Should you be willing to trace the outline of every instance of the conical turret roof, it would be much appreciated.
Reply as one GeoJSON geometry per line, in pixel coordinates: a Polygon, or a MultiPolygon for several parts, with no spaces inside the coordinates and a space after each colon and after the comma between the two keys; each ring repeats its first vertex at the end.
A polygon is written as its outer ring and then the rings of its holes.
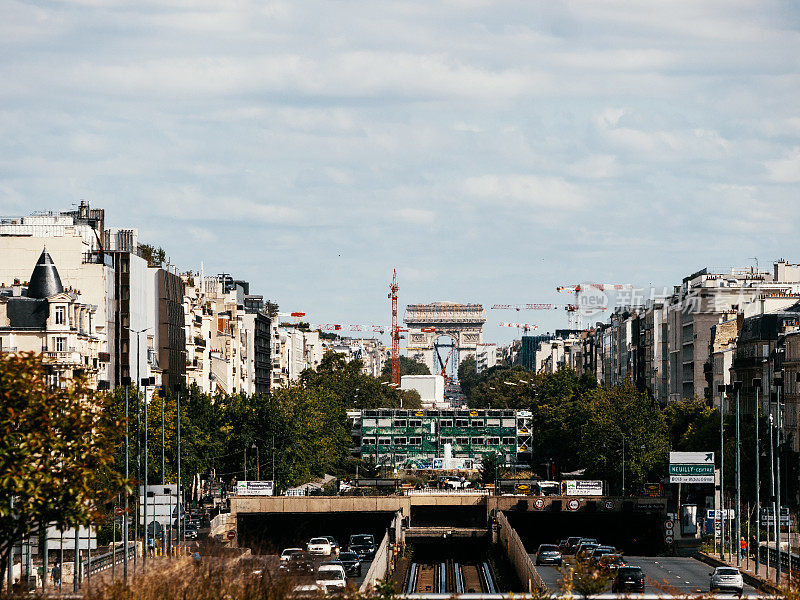
{"type": "Polygon", "coordinates": [[[61,282],[60,277],[51,257],[45,247],[39,258],[31,276],[27,294],[29,298],[34,298],[43,299],[63,292],[63,286],[61,282]]]}

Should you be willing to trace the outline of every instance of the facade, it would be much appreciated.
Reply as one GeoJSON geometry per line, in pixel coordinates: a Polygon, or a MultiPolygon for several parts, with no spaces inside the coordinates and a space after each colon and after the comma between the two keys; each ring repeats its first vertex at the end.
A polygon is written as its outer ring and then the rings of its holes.
{"type": "Polygon", "coordinates": [[[43,250],[34,269],[27,286],[13,285],[9,288],[0,288],[0,352],[33,352],[41,355],[48,372],[51,385],[62,386],[78,375],[84,376],[90,386],[97,388],[100,363],[98,338],[96,328],[97,307],[82,302],[79,293],[64,290],[57,268],[47,250],[43,250]]]}
{"type": "Polygon", "coordinates": [[[322,347],[323,353],[329,351],[344,355],[348,361],[357,360],[362,361],[362,373],[379,378],[387,358],[386,349],[381,341],[376,338],[359,338],[343,337],[330,340],[322,339],[322,347]]]}
{"type": "Polygon", "coordinates": [[[479,459],[486,454],[499,455],[504,463],[529,463],[532,444],[530,411],[501,409],[426,410],[374,409],[351,412],[353,440],[358,454],[363,458],[370,458],[379,464],[403,465],[410,462],[427,461],[444,457],[446,444],[450,447],[454,458],[468,458],[479,459]]]}

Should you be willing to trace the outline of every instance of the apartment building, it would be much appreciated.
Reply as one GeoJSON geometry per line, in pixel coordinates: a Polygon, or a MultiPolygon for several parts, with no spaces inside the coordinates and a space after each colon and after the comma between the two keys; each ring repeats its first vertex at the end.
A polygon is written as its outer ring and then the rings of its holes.
{"type": "Polygon", "coordinates": [[[41,355],[48,372],[50,385],[60,386],[79,375],[84,376],[91,387],[98,387],[98,374],[100,370],[99,339],[97,332],[97,306],[83,302],[79,293],[64,288],[57,267],[46,248],[41,253],[26,285],[15,282],[10,286],[0,288],[0,352],[33,352],[41,355]]]}

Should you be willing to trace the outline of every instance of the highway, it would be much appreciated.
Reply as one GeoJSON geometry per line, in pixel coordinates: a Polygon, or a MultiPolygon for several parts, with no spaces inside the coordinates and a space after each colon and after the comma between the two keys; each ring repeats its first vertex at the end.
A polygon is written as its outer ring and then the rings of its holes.
{"type": "MultiPolygon", "coordinates": [[[[691,558],[681,557],[648,557],[626,556],[625,560],[630,566],[641,566],[647,579],[645,593],[666,596],[686,594],[707,593],[713,567],[691,558]]],[[[556,567],[544,565],[536,567],[548,591],[555,592],[560,591],[559,582],[561,575],[556,567]]],[[[759,591],[745,583],[744,596],[759,596],[759,591]]],[[[720,596],[732,596],[729,594],[720,594],[720,596]]],[[[535,555],[531,555],[531,559],[535,560],[535,555]]]]}

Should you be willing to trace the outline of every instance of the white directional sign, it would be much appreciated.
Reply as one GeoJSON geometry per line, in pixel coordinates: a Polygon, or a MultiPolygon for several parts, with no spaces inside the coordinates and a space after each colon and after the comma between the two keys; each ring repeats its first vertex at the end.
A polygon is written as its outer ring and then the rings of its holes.
{"type": "Polygon", "coordinates": [[[714,452],[670,452],[670,462],[669,467],[670,483],[714,483],[714,452]]]}

